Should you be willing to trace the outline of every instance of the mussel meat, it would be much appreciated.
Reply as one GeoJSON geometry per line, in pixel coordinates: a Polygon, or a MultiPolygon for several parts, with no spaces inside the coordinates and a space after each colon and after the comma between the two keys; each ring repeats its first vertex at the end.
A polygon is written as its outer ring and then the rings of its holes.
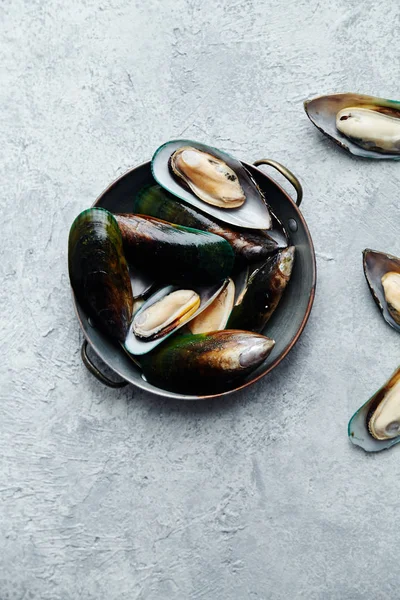
{"type": "Polygon", "coordinates": [[[361,446],[364,450],[373,452],[388,448],[400,441],[400,369],[399,367],[386,383],[354,414],[349,423],[349,436],[351,441],[355,444],[361,446]]]}
{"type": "Polygon", "coordinates": [[[243,331],[224,330],[205,334],[174,336],[151,353],[138,358],[146,380],[153,384],[167,390],[184,393],[197,394],[208,392],[213,393],[229,389],[238,378],[244,377],[254,370],[267,358],[275,344],[273,340],[264,336],[243,331]]]}
{"type": "Polygon", "coordinates": [[[177,325],[187,321],[190,316],[196,312],[200,305],[200,297],[195,291],[191,290],[180,289],[171,292],[147,308],[145,307],[137,313],[133,321],[133,332],[137,337],[150,340],[155,339],[176,328],[177,325]]]}
{"type": "Polygon", "coordinates": [[[400,332],[400,259],[394,256],[373,250],[369,249],[365,249],[363,253],[363,263],[364,273],[371,292],[374,299],[381,311],[385,321],[395,329],[400,332]]]}
{"type": "MultiPolygon", "coordinates": [[[[177,197],[220,220],[242,228],[265,229],[271,228],[272,224],[271,216],[265,201],[263,194],[243,164],[224,152],[201,143],[187,140],[176,140],[167,143],[156,150],[152,160],[152,170],[153,176],[157,183],[177,197]],[[192,179],[188,177],[188,170],[186,167],[185,184],[182,178],[183,172],[178,176],[175,158],[182,158],[181,150],[190,147],[190,156],[199,158],[200,171],[194,176],[192,171],[189,172],[192,179]],[[217,175],[217,181],[224,184],[219,192],[212,189],[210,174],[209,170],[204,173],[204,165],[209,165],[213,175],[217,175]],[[215,160],[215,164],[211,165],[207,156],[215,160]],[[223,163],[222,173],[217,171],[216,166],[220,167],[223,163]],[[227,202],[223,201],[224,196],[232,198],[227,202]],[[171,157],[174,157],[172,161],[175,171],[171,167],[171,157]],[[225,192],[227,186],[229,192],[225,192]]],[[[178,161],[182,168],[182,163],[178,161]]]]}
{"type": "Polygon", "coordinates": [[[129,329],[132,317],[133,303],[133,298],[128,268],[124,254],[121,234],[116,221],[111,213],[101,208],[91,208],[84,211],[76,218],[71,227],[69,235],[68,252],[69,275],[74,292],[79,302],[96,324],[112,337],[120,341],[124,341],[129,329]]]}
{"type": "Polygon", "coordinates": [[[134,201],[133,212],[148,215],[173,223],[213,233],[222,237],[229,242],[236,256],[251,262],[263,260],[281,245],[264,231],[246,230],[227,226],[194,208],[179,201],[158,185],[150,185],[141,190],[134,201]]]}
{"type": "Polygon", "coordinates": [[[223,208],[236,208],[242,205],[245,201],[246,197],[236,174],[225,162],[210,154],[190,146],[183,146],[177,150],[171,155],[169,164],[173,174],[182,180],[185,185],[200,199],[209,204],[223,208]]]}
{"type": "Polygon", "coordinates": [[[161,288],[146,300],[135,314],[132,324],[124,344],[124,349],[131,355],[141,355],[150,352],[158,345],[164,342],[166,338],[175,333],[206,310],[226,287],[229,280],[227,279],[216,284],[205,286],[192,284],[191,289],[184,289],[176,285],[169,285],[161,288]]]}
{"type": "Polygon", "coordinates": [[[360,107],[351,107],[340,110],[337,114],[336,121],[337,130],[362,148],[375,152],[391,154],[400,154],[400,110],[396,117],[390,116],[378,111],[360,107]]]}
{"type": "Polygon", "coordinates": [[[228,327],[245,329],[250,331],[261,332],[276,308],[290,279],[294,262],[295,247],[291,246],[278,252],[267,259],[265,263],[250,275],[245,289],[237,300],[228,322],[228,327]]]}
{"type": "Polygon", "coordinates": [[[381,280],[385,298],[387,303],[387,307],[390,314],[398,325],[400,325],[400,272],[387,272],[382,278],[381,280]]]}
{"type": "Polygon", "coordinates": [[[211,304],[201,313],[189,323],[189,328],[192,334],[196,334],[205,333],[213,331],[223,330],[226,326],[228,319],[233,307],[235,292],[235,284],[230,278],[227,286],[222,290],[211,304]]]}
{"type": "Polygon", "coordinates": [[[149,216],[129,214],[115,214],[122,235],[125,253],[128,261],[139,268],[145,269],[147,273],[162,281],[175,282],[194,282],[201,284],[219,282],[229,276],[233,266],[234,256],[232,249],[228,242],[219,236],[209,233],[169,223],[149,216]]]}

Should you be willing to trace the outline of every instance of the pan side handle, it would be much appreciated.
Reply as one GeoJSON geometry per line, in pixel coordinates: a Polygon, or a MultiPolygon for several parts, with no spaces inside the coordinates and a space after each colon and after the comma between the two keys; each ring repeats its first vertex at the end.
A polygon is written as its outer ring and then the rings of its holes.
{"type": "Polygon", "coordinates": [[[91,374],[97,378],[100,382],[107,386],[111,388],[121,388],[126,386],[130,383],[124,380],[120,381],[114,381],[110,379],[99,370],[93,363],[90,359],[87,353],[88,343],[85,339],[81,348],[81,357],[83,362],[85,366],[91,374]]]}
{"type": "Polygon", "coordinates": [[[271,159],[261,159],[254,162],[254,166],[265,165],[270,166],[274,168],[284,176],[292,185],[296,191],[296,198],[295,202],[298,207],[300,206],[303,196],[303,192],[301,184],[297,178],[290,170],[280,163],[271,159]]]}

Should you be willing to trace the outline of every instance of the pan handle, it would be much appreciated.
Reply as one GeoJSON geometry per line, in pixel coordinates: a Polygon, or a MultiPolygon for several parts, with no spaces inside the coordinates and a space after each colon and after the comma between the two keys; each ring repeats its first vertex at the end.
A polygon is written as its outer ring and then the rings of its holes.
{"type": "Polygon", "coordinates": [[[295,202],[298,207],[300,206],[302,200],[303,194],[302,186],[296,176],[287,168],[280,163],[271,159],[261,159],[254,162],[254,166],[264,165],[268,165],[273,167],[279,172],[292,184],[296,191],[296,198],[295,202]]]}
{"type": "Polygon", "coordinates": [[[120,388],[124,387],[130,383],[125,380],[118,382],[113,381],[103,374],[93,363],[89,358],[87,351],[88,343],[85,339],[81,348],[81,357],[83,362],[85,366],[91,374],[95,376],[100,382],[107,386],[111,388],[120,388]]]}

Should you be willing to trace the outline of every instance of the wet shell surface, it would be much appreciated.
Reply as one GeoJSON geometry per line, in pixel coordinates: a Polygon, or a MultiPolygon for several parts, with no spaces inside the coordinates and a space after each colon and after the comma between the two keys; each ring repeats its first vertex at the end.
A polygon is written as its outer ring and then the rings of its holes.
{"type": "Polygon", "coordinates": [[[267,259],[263,265],[251,273],[241,294],[237,299],[228,322],[228,328],[239,328],[256,332],[261,332],[274,312],[290,279],[294,263],[295,247],[291,246],[278,252],[267,259]]]}
{"type": "Polygon", "coordinates": [[[198,142],[187,140],[174,140],[165,144],[157,149],[152,159],[152,175],[159,185],[179,198],[212,216],[224,222],[240,227],[256,229],[269,229],[272,225],[271,215],[262,193],[241,162],[222,151],[198,142]],[[203,201],[186,184],[182,185],[183,180],[172,173],[170,167],[171,157],[184,147],[189,147],[213,157],[226,164],[236,177],[244,194],[245,198],[241,205],[230,209],[212,205],[203,201]]]}
{"type": "Polygon", "coordinates": [[[167,282],[185,283],[185,288],[188,283],[205,284],[211,284],[221,281],[230,275],[234,261],[234,253],[229,243],[221,237],[211,233],[177,225],[145,215],[127,214],[115,214],[122,236],[125,254],[127,259],[132,266],[146,272],[147,276],[167,282]]]}
{"type": "Polygon", "coordinates": [[[273,219],[274,231],[256,230],[245,230],[241,228],[236,228],[223,223],[192,206],[180,201],[158,185],[149,185],[141,189],[135,199],[132,210],[136,213],[149,215],[172,223],[205,231],[221,236],[230,244],[236,256],[247,261],[253,262],[262,260],[278,248],[286,246],[287,242],[284,230],[280,223],[273,219]],[[278,239],[272,238],[274,234],[278,239]]]}
{"type": "Polygon", "coordinates": [[[224,282],[209,286],[194,285],[191,290],[175,285],[166,286],[160,289],[143,304],[136,313],[124,345],[125,350],[131,355],[141,355],[150,352],[159,344],[205,310],[228,284],[228,280],[222,281],[224,282]]]}
{"type": "Polygon", "coordinates": [[[114,339],[124,341],[130,326],[133,308],[133,299],[128,267],[124,254],[121,234],[113,215],[104,209],[100,208],[91,208],[82,212],[75,220],[70,229],[68,245],[68,261],[70,281],[77,299],[97,325],[114,339]]]}
{"type": "Polygon", "coordinates": [[[398,368],[385,384],[354,414],[349,423],[348,431],[349,437],[353,444],[357,445],[369,452],[374,452],[389,448],[394,445],[400,442],[400,368],[398,368]]]}
{"type": "Polygon", "coordinates": [[[305,110],[312,123],[323,133],[329,137],[345,150],[355,155],[367,158],[400,160],[400,102],[372,96],[350,93],[321,96],[304,102],[305,110]]]}
{"type": "Polygon", "coordinates": [[[228,389],[240,377],[244,377],[256,369],[269,355],[275,344],[274,340],[258,334],[236,330],[226,330],[204,334],[175,336],[162,345],[150,354],[138,358],[146,380],[155,385],[168,390],[186,393],[212,393],[228,389]]]}
{"type": "Polygon", "coordinates": [[[363,251],[363,263],[364,273],[371,292],[374,299],[381,311],[385,321],[395,329],[400,332],[400,259],[392,255],[369,249],[363,251]]]}

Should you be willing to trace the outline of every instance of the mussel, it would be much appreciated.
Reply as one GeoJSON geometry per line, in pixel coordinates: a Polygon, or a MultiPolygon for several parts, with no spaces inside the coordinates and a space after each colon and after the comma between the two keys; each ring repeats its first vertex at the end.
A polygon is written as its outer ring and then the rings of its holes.
{"type": "Polygon", "coordinates": [[[235,285],[231,278],[229,280],[227,286],[224,288],[207,308],[189,323],[188,327],[192,334],[206,333],[225,329],[227,322],[232,310],[235,296],[235,285]]]}
{"type": "Polygon", "coordinates": [[[394,256],[373,250],[369,249],[365,249],[363,253],[363,263],[364,273],[374,299],[381,311],[385,321],[395,329],[400,332],[400,259],[394,256]]]}
{"type": "Polygon", "coordinates": [[[220,223],[193,207],[179,201],[158,185],[150,185],[140,190],[133,204],[133,212],[148,215],[173,223],[213,233],[222,237],[229,242],[236,256],[251,262],[262,260],[279,247],[279,243],[264,231],[248,230],[230,227],[224,223],[220,223]]]}
{"type": "Polygon", "coordinates": [[[178,289],[170,292],[156,302],[147,307],[143,307],[135,316],[133,323],[133,333],[139,338],[147,340],[157,339],[166,333],[175,329],[177,325],[185,322],[196,312],[200,305],[200,297],[194,290],[178,289]]]}
{"type": "Polygon", "coordinates": [[[267,259],[263,265],[251,273],[245,288],[237,300],[227,324],[228,328],[238,328],[256,332],[262,331],[276,308],[290,279],[294,262],[295,247],[291,246],[278,252],[267,259]]]}
{"type": "Polygon", "coordinates": [[[174,285],[169,285],[161,288],[144,302],[136,312],[124,344],[125,350],[132,355],[140,355],[150,352],[168,337],[176,332],[205,311],[228,285],[228,279],[216,284],[205,286],[193,284],[190,289],[174,285]]]}
{"type": "Polygon", "coordinates": [[[124,254],[121,234],[117,224],[112,214],[101,208],[92,208],[82,212],[75,220],[70,228],[68,247],[68,254],[69,274],[73,290],[79,302],[96,324],[112,337],[120,341],[124,341],[131,322],[133,306],[133,298],[127,263],[124,254]]]}
{"type": "Polygon", "coordinates": [[[395,372],[383,386],[354,414],[349,423],[348,431],[350,439],[354,444],[360,446],[365,450],[371,452],[380,451],[400,442],[400,367],[395,372]]]}
{"type": "Polygon", "coordinates": [[[149,354],[139,357],[139,361],[147,381],[157,386],[170,391],[193,394],[198,394],[207,392],[214,393],[229,389],[239,378],[243,378],[256,368],[267,358],[275,344],[273,340],[262,335],[241,331],[224,330],[205,334],[175,336],[149,354]]]}
{"type": "Polygon", "coordinates": [[[233,266],[234,256],[232,249],[228,242],[219,236],[209,233],[173,224],[144,215],[124,214],[115,214],[122,235],[125,253],[128,261],[139,268],[145,269],[147,273],[163,281],[174,282],[195,282],[199,284],[206,284],[219,282],[229,276],[233,266]]]}
{"type": "Polygon", "coordinates": [[[217,149],[198,142],[186,140],[176,140],[167,143],[157,149],[152,159],[152,173],[157,183],[177,197],[220,220],[239,227],[259,229],[269,229],[272,225],[271,216],[265,201],[263,194],[243,164],[229,155],[217,149]],[[187,152],[194,162],[195,158],[198,163],[195,176],[188,166],[183,166],[182,160],[187,152]],[[225,186],[231,188],[233,200],[228,208],[229,203],[223,201],[225,186]],[[213,191],[210,182],[214,179],[210,175],[210,168],[214,176],[220,171],[217,178],[217,191],[213,191]],[[214,164],[210,164],[210,160],[214,160],[214,164]],[[209,200],[214,200],[210,205],[209,200]]]}
{"type": "Polygon", "coordinates": [[[305,110],[312,123],[323,133],[332,139],[344,149],[355,155],[370,158],[383,158],[400,159],[400,102],[376,97],[350,93],[317,97],[304,103],[305,110]]]}

